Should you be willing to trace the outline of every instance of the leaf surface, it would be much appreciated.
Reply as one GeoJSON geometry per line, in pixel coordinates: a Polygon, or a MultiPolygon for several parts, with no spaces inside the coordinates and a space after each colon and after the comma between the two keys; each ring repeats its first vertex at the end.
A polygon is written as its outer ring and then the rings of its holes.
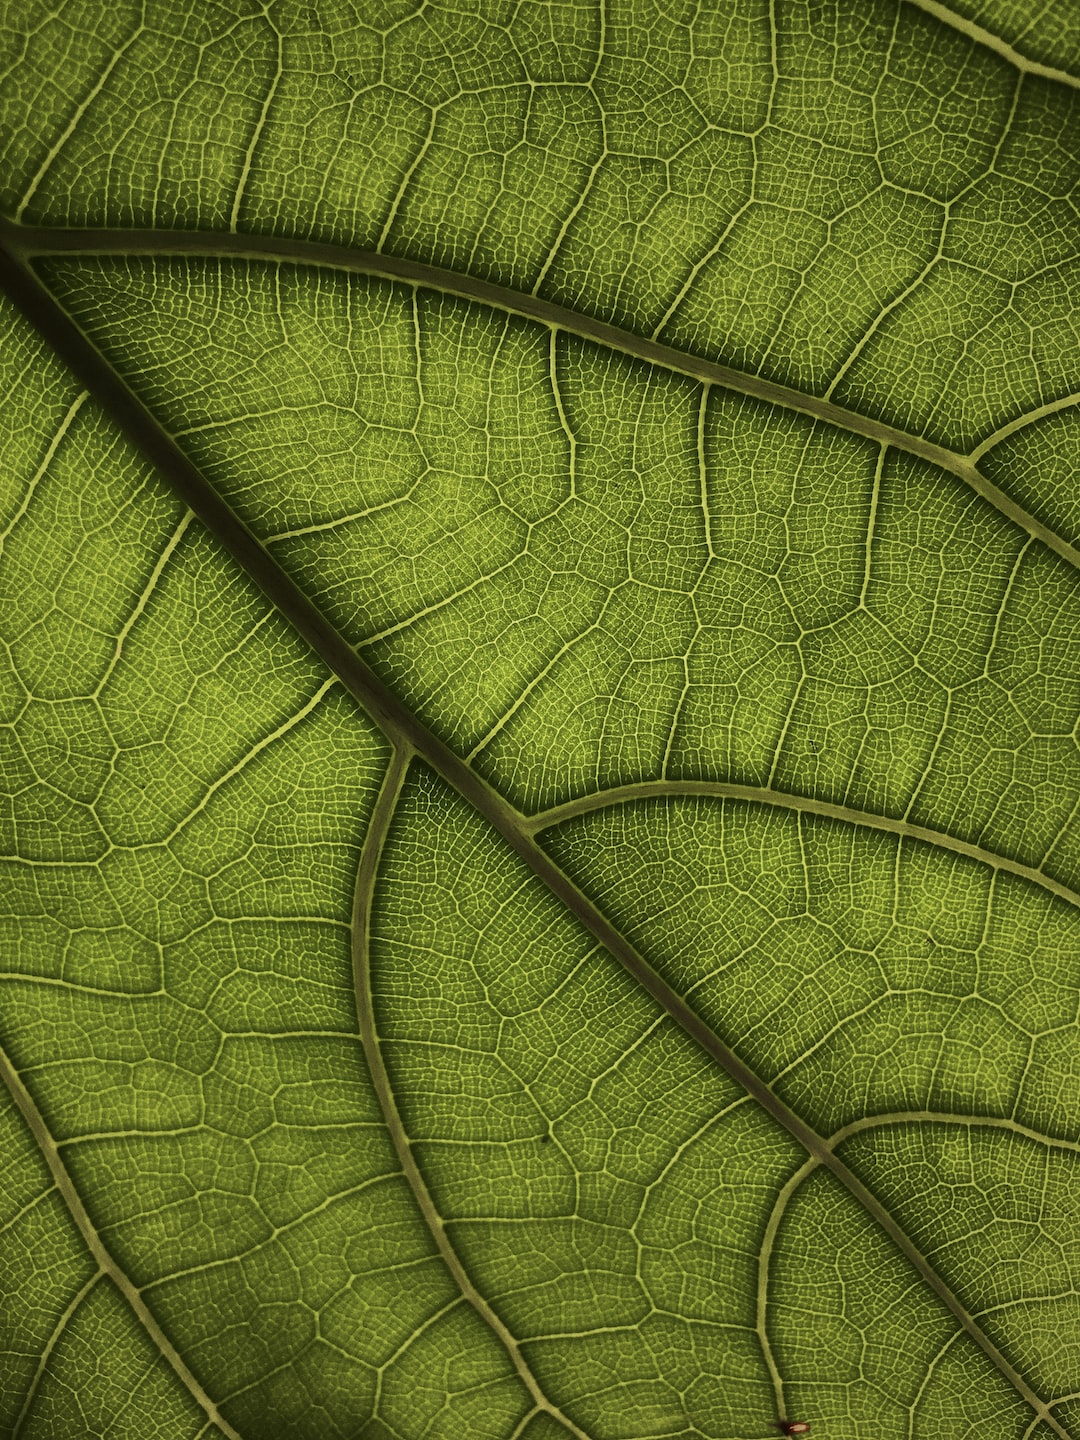
{"type": "Polygon", "coordinates": [[[582,1440],[754,1440],[802,1417],[826,1440],[1080,1436],[1077,972],[1080,937],[1080,557],[1076,489],[1080,37],[1069,5],[1008,3],[482,6],[41,7],[23,1],[3,34],[4,464],[0,505],[4,1156],[0,1434],[12,1436],[582,1440]]]}

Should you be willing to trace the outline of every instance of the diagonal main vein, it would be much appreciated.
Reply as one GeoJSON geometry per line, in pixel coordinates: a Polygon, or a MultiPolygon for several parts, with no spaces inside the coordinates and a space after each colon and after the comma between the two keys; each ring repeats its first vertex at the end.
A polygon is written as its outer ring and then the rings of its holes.
{"type": "MultiPolygon", "coordinates": [[[[533,294],[517,291],[463,273],[373,251],[289,237],[215,232],[125,229],[61,228],[20,226],[0,219],[0,241],[12,257],[26,261],[35,256],[73,254],[80,258],[109,254],[260,260],[268,263],[303,264],[386,279],[476,302],[600,344],[606,348],[687,377],[707,386],[713,385],[782,407],[921,458],[957,476],[1000,512],[1075,568],[1080,570],[1080,549],[1017,503],[980,471],[973,457],[803,391],[682,351],[533,294]]],[[[1022,425],[1014,421],[1004,428],[1011,433],[1022,425]]]]}
{"type": "Polygon", "coordinates": [[[0,245],[0,288],[53,348],[119,428],[165,478],[221,544],[362,705],[400,752],[415,751],[482,815],[530,869],[688,1035],[848,1190],[885,1232],[961,1326],[1059,1440],[1074,1440],[1053,1415],[868,1187],[830,1149],[828,1143],[793,1111],[743,1062],[627,940],[537,843],[525,818],[402,703],[282,569],[102,355],[53,298],[24,259],[0,245]]]}

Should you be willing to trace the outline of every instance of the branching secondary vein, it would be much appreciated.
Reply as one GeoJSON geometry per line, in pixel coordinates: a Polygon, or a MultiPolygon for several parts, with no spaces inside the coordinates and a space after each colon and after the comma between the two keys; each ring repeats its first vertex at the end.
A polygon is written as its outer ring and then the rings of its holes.
{"type": "Polygon", "coordinates": [[[383,848],[412,757],[412,750],[398,747],[389,765],[364,843],[357,875],[353,913],[353,965],[359,1027],[369,1070],[398,1160],[428,1229],[448,1270],[463,1296],[500,1341],[537,1408],[551,1416],[578,1440],[591,1438],[547,1398],[525,1360],[520,1345],[472,1283],[452,1243],[426,1183],[416,1163],[383,1060],[375,1021],[370,975],[370,913],[383,848]]]}
{"type": "MultiPolygon", "coordinates": [[[[0,240],[12,263],[50,254],[195,256],[310,265],[384,278],[474,301],[546,325],[695,380],[763,400],[918,457],[956,475],[1004,515],[1079,570],[1080,550],[1020,505],[979,471],[973,455],[969,456],[808,393],[682,351],[531,294],[516,291],[458,272],[375,252],[291,238],[193,231],[61,229],[19,226],[0,220],[0,240]]],[[[1070,397],[1041,406],[1031,420],[1071,403],[1070,397]]],[[[1029,420],[1022,416],[998,433],[1013,433],[1029,420]]]]}
{"type": "Polygon", "coordinates": [[[85,1207],[41,1113],[7,1054],[0,1049],[0,1075],[36,1141],[57,1187],[78,1230],[94,1258],[99,1272],[109,1277],[125,1299],[156,1348],[210,1420],[230,1440],[244,1440],[220,1413],[216,1404],[205,1391],[147,1306],[140,1291],[117,1263],[105,1246],[85,1207]]]}
{"type": "Polygon", "coordinates": [[[1080,88],[1080,79],[1067,71],[1032,60],[999,36],[936,0],[909,0],[915,5],[933,17],[977,43],[993,51],[1022,72],[1039,76],[1072,88],[1080,88]]]}
{"type": "Polygon", "coordinates": [[[590,793],[534,815],[521,822],[534,834],[574,818],[613,806],[645,800],[691,796],[711,797],[771,806],[879,830],[947,850],[999,870],[1022,877],[1080,910],[1080,894],[1038,869],[940,831],[887,815],[867,812],[820,799],[793,794],[773,789],[725,782],[656,779],[590,793]]]}
{"type": "MultiPolygon", "coordinates": [[[[680,1027],[821,1165],[830,1170],[888,1236],[965,1331],[1060,1440],[1072,1438],[971,1315],[883,1205],[822,1138],[774,1093],[667,983],[538,844],[531,823],[428,728],[394,695],[278,564],[47,291],[21,255],[0,248],[0,287],[64,360],[121,430],[161,472],[221,544],[357,699],[394,745],[401,774],[411,752],[423,758],[480,813],[533,873],[680,1027]]],[[[29,1103],[58,1182],[62,1173],[70,1207],[94,1233],[38,1114],[29,1103]]],[[[504,292],[473,282],[473,297],[503,306],[504,292]]],[[[384,827],[388,825],[399,779],[395,770],[394,792],[386,791],[384,827]]],[[[861,422],[865,433],[894,444],[875,422],[861,422]]],[[[168,1343],[143,1305],[144,1323],[165,1347],[168,1343]]],[[[142,1303],[131,1283],[113,1266],[121,1284],[142,1303]]],[[[902,447],[919,454],[937,447],[919,447],[910,438],[902,447]]],[[[177,1354],[173,1363],[182,1378],[189,1373],[177,1354]]],[[[428,268],[391,262],[430,277],[428,268]]],[[[728,383],[713,372],[697,378],[728,383]]],[[[644,359],[647,342],[635,342],[644,359]]],[[[98,1253],[113,1264],[96,1239],[98,1253]]],[[[231,1429],[219,1422],[225,1433],[239,1440],[231,1429]]],[[[766,393],[767,385],[751,390],[746,393],[766,393]]],[[[416,275],[396,277],[426,283],[416,275]]]]}
{"type": "Polygon", "coordinates": [[[26,1420],[31,1411],[35,1398],[56,1346],[72,1318],[90,1292],[105,1273],[98,1267],[89,1278],[72,1297],[56,1322],[43,1348],[36,1368],[11,1432],[11,1440],[19,1440],[26,1420]]]}

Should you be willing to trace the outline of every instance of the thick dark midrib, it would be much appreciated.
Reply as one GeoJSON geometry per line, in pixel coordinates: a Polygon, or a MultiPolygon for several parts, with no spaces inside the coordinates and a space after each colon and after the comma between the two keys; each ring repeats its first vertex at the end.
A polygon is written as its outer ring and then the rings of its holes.
{"type": "Polygon", "coordinates": [[[861,811],[844,805],[761,787],[725,782],[682,780],[650,780],[590,793],[529,817],[525,824],[532,834],[592,812],[635,801],[669,797],[709,797],[748,802],[836,820],[851,825],[870,828],[940,848],[1004,872],[1020,877],[1080,910],[1080,894],[1039,870],[941,831],[884,815],[861,811]]]}
{"type": "Polygon", "coordinates": [[[207,1417],[230,1440],[244,1440],[237,1431],[226,1421],[184,1361],[147,1306],[139,1290],[107,1250],[85,1207],[41,1113],[7,1054],[0,1048],[0,1076],[34,1137],[72,1220],[102,1273],[110,1279],[122,1295],[156,1348],[207,1417]]]}
{"type": "Polygon", "coordinates": [[[525,1360],[519,1343],[473,1284],[452,1243],[412,1151],[383,1059],[375,1019],[370,973],[370,934],[371,906],[385,842],[407,774],[413,752],[397,746],[388,767],[362,848],[357,874],[352,915],[352,947],[354,982],[360,1035],[372,1081],[398,1161],[429,1232],[460,1293],[498,1339],[533,1400],[535,1409],[548,1414],[577,1440],[591,1440],[544,1393],[525,1360]]]}
{"type": "Polygon", "coordinates": [[[10,255],[27,263],[34,257],[69,253],[81,257],[106,254],[248,259],[317,266],[398,281],[487,305],[522,318],[530,319],[692,379],[766,401],[918,457],[956,475],[1006,517],[1079,570],[1080,550],[1018,504],[980,472],[971,458],[900,429],[798,390],[679,350],[531,294],[513,290],[459,272],[347,246],[291,238],[217,232],[122,229],[67,229],[17,226],[0,219],[0,238],[10,255]]]}
{"type": "Polygon", "coordinates": [[[226,550],[344,684],[399,750],[416,752],[483,816],[538,877],[688,1035],[812,1155],[828,1168],[882,1227],[968,1333],[1061,1440],[1071,1440],[995,1345],[985,1336],[954,1294],[855,1174],[828,1150],[825,1142],[768,1087],[674,991],[536,842],[522,815],[477,774],[400,701],[278,565],[28,268],[0,247],[0,287],[56,351],[129,440],[152,462],[226,550]]]}

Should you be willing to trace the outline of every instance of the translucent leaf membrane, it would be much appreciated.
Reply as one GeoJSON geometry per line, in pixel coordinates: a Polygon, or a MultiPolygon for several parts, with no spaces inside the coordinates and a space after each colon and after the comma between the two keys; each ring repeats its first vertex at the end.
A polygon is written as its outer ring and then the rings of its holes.
{"type": "MultiPolygon", "coordinates": [[[[708,1058],[553,901],[472,812],[422,769],[406,788],[384,850],[372,924],[372,986],[381,1047],[404,1127],[449,1236],[474,1282],[515,1336],[543,1389],[590,1436],[752,1437],[768,1435],[778,1413],[807,1416],[829,1438],[974,1435],[978,1426],[1019,1438],[1034,1417],[873,1222],[831,1176],[806,1172],[806,1153],[708,1058]]],[[[793,1005],[812,1006],[813,984],[787,976],[793,1005]]],[[[922,1228],[944,1242],[941,1206],[921,1218],[922,1228]]],[[[662,897],[669,876],[654,862],[650,894],[662,897]]],[[[618,853],[599,837],[594,860],[618,862],[618,853]]],[[[746,972],[743,1003],[756,1004],[756,977],[746,972]]],[[[623,893],[647,915],[631,875],[623,893]]],[[[774,1024],[791,1054],[802,1038],[774,1024]]]]}
{"type": "Polygon", "coordinates": [[[50,266],[50,278],[75,313],[277,558],[436,729],[523,807],[540,808],[576,794],[645,778],[713,778],[775,788],[925,825],[1044,869],[1067,884],[1077,876],[1080,680],[1070,649],[1080,620],[1073,570],[955,478],[920,460],[772,405],[697,384],[537,324],[430,292],[286,265],[108,260],[50,266]]]}
{"type": "MultiPolygon", "coordinates": [[[[1075,1001],[1075,959],[1080,932],[1079,910],[1021,879],[928,846],[825,819],[731,801],[682,799],[615,806],[565,823],[549,837],[552,850],[670,982],[764,1080],[838,1150],[988,1333],[1047,1401],[1070,1392],[1077,1368],[1078,1186],[1080,1159],[1072,1107],[1080,1050],[1075,1001]]],[[[834,1249],[803,1236],[801,1255],[818,1257],[834,1249]]]]}
{"type": "Polygon", "coordinates": [[[115,1440],[188,1440],[221,1433],[186,1388],[93,1257],[49,1171],[38,1142],[6,1087],[0,1093],[0,1153],[3,1157],[3,1182],[0,1188],[0,1434],[26,1440],[50,1440],[57,1436],[108,1436],[115,1440]]]}
{"type": "Polygon", "coordinates": [[[855,407],[966,450],[1004,421],[1070,390],[1080,278],[1071,190],[1077,180],[1076,89],[1022,70],[963,31],[967,14],[1030,54],[1067,67],[1077,59],[1072,5],[965,4],[954,23],[892,0],[816,5],[745,0],[715,8],[485,2],[468,15],[449,5],[320,3],[316,18],[289,5],[181,8],[156,0],[144,7],[83,2],[58,15],[29,2],[7,41],[7,99],[0,121],[10,156],[3,204],[16,218],[52,223],[236,230],[341,240],[483,275],[817,393],[831,389],[855,407]]]}
{"type": "MultiPolygon", "coordinates": [[[[349,935],[354,869],[387,749],[357,708],[25,332],[6,315],[3,353],[16,401],[4,411],[4,548],[0,563],[5,628],[5,856],[0,862],[4,948],[2,1045],[40,1111],[99,1236],[209,1396],[246,1436],[352,1436],[369,1419],[378,1435],[506,1435],[526,1404],[504,1354],[453,1288],[405,1183],[369,1081],[358,1037],[349,935]],[[28,420],[21,398],[33,393],[40,403],[28,420]]],[[[2,1414],[11,1425],[40,1365],[34,1401],[19,1437],[195,1435],[191,1402],[105,1279],[79,1301],[48,1353],[49,1338],[94,1268],[15,1118],[8,1116],[0,1270],[8,1289],[2,1414]]]]}

